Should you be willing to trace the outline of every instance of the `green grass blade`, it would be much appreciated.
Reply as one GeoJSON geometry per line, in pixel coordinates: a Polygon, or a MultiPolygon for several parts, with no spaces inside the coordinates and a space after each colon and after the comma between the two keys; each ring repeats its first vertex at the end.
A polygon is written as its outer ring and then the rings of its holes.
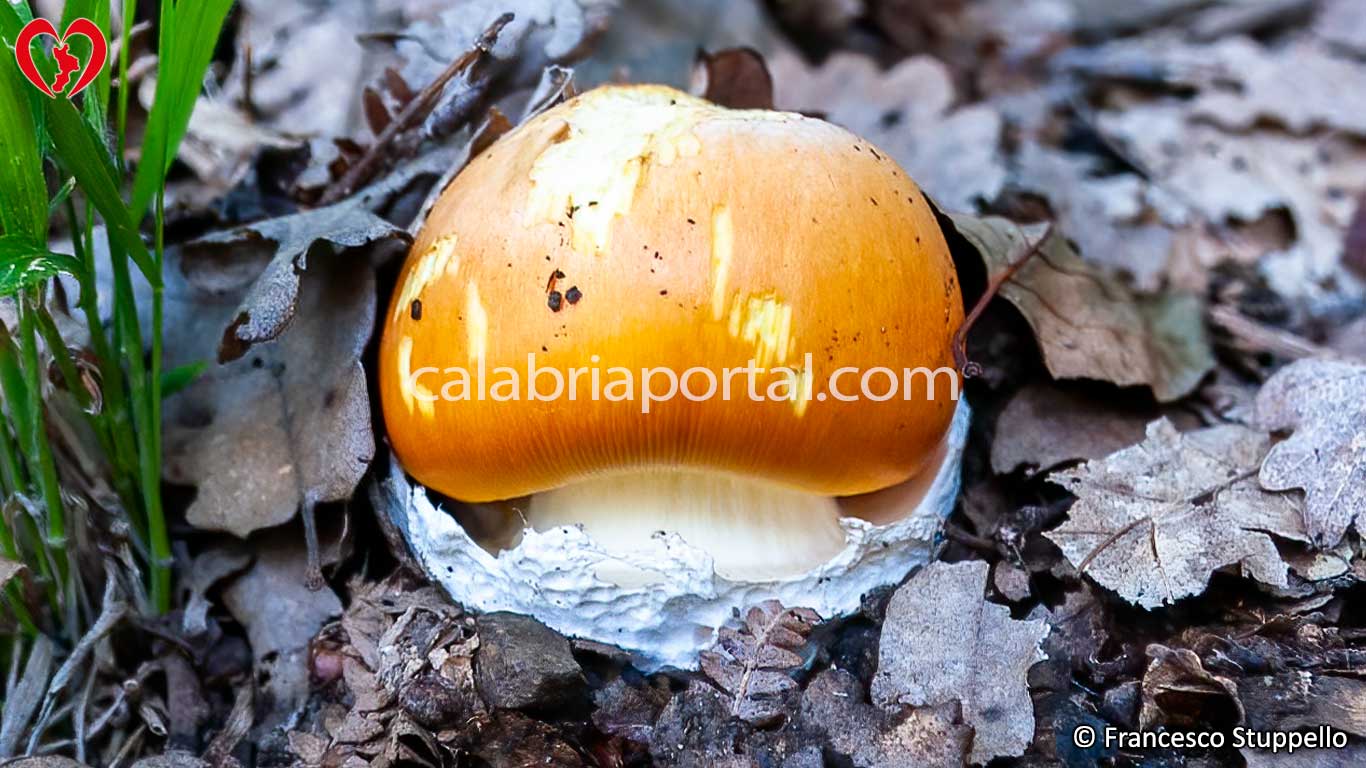
{"type": "Polygon", "coordinates": [[[70,102],[64,99],[48,99],[45,105],[48,127],[61,165],[76,178],[83,192],[104,218],[111,240],[127,253],[153,286],[159,285],[161,277],[146,245],[142,240],[134,218],[124,204],[119,192],[116,172],[106,147],[70,102]]]}
{"type": "MultiPolygon", "coordinates": [[[[59,188],[49,203],[49,218],[57,212],[57,210],[66,204],[70,197],[71,192],[75,189],[76,181],[75,177],[69,177],[59,188]]],[[[79,232],[73,232],[73,241],[80,241],[79,232]]]]}
{"type": "Polygon", "coordinates": [[[57,564],[56,573],[64,577],[65,520],[64,507],[56,468],[46,433],[43,395],[41,383],[44,370],[39,357],[35,306],[42,300],[34,291],[21,295],[19,300],[20,364],[25,380],[28,398],[28,433],[23,436],[24,447],[43,499],[47,514],[47,527],[45,541],[57,564]]]}
{"type": "MultiPolygon", "coordinates": [[[[129,55],[119,55],[118,62],[120,88],[118,92],[116,107],[116,161],[120,170],[124,168],[123,159],[126,142],[126,126],[130,89],[125,84],[129,82],[128,75],[129,55]]],[[[130,37],[138,0],[122,0],[120,40],[127,41],[130,37]]],[[[126,48],[126,42],[120,44],[126,48]]]]}
{"type": "Polygon", "coordinates": [[[48,215],[48,197],[28,91],[34,90],[22,76],[13,55],[4,55],[0,61],[0,190],[4,190],[5,203],[0,206],[0,224],[6,234],[24,235],[34,240],[46,242],[48,215]]]}
{"type": "Polygon", "coordinates": [[[135,177],[131,210],[140,220],[163,185],[166,174],[186,133],[191,114],[220,33],[233,0],[163,0],[162,6],[157,89],[147,124],[139,165],[135,177]]]}
{"type": "MultiPolygon", "coordinates": [[[[98,26],[107,41],[111,41],[111,0],[66,0],[59,30],[64,30],[76,18],[87,18],[98,26]]],[[[91,125],[102,131],[106,122],[107,106],[111,89],[111,68],[106,66],[96,78],[82,97],[82,110],[91,125]]],[[[92,44],[83,37],[73,37],[70,44],[75,46],[73,53],[83,62],[87,62],[92,44]]]]}
{"type": "Polygon", "coordinates": [[[28,413],[24,405],[28,401],[27,387],[23,372],[20,367],[18,350],[8,332],[0,325],[0,389],[15,426],[15,430],[22,442],[23,436],[29,433],[28,413]]]}

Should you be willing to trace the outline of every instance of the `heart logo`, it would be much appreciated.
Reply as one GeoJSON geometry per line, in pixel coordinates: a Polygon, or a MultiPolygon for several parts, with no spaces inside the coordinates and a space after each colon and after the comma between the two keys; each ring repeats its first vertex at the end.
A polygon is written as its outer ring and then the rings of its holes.
{"type": "Polygon", "coordinates": [[[70,99],[90,85],[99,74],[106,62],[108,47],[106,39],[98,26],[88,18],[77,18],[70,23],[60,38],[51,22],[43,18],[36,18],[23,27],[15,43],[15,55],[21,72],[34,86],[47,95],[54,98],[65,90],[65,97],[70,99]],[[52,51],[59,69],[51,86],[42,77],[33,59],[31,42],[37,37],[43,35],[50,36],[57,42],[52,51]],[[91,42],[91,53],[83,68],[76,56],[71,53],[68,41],[72,36],[83,36],[91,42]],[[72,76],[78,74],[75,84],[68,88],[72,76]]]}

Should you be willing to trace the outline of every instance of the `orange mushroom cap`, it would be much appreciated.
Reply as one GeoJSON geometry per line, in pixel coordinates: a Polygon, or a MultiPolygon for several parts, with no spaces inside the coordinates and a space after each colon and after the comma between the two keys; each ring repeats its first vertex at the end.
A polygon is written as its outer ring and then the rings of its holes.
{"type": "MultiPolygon", "coordinates": [[[[388,434],[403,466],[420,482],[455,499],[477,502],[520,497],[615,473],[662,467],[739,475],[822,495],[841,496],[887,488],[931,468],[956,407],[942,378],[930,398],[924,377],[912,379],[912,397],[902,397],[903,369],[953,369],[952,336],[964,318],[956,275],[944,237],[921,190],[891,158],[859,137],[826,122],[790,113],[727,109],[662,86],[609,86],[589,91],[526,122],[469,163],[442,194],[410,251],[383,327],[379,381],[388,434]],[[751,361],[782,373],[759,377],[761,394],[778,375],[788,379],[790,398],[752,400],[745,377],[731,375],[732,397],[674,398],[643,411],[638,389],[644,368],[710,369],[717,379],[751,361]],[[615,367],[633,372],[638,393],[632,400],[591,399],[591,372],[578,378],[578,398],[527,399],[528,354],[540,369],[598,369],[604,391],[615,367]],[[827,384],[837,368],[855,369],[838,383],[844,395],[858,391],[861,374],[880,366],[897,373],[897,395],[889,400],[837,401],[827,384]],[[520,373],[519,397],[502,402],[458,388],[454,368],[495,383],[500,366],[520,373]]],[[[872,388],[882,395],[891,380],[878,375],[872,388]]]]}

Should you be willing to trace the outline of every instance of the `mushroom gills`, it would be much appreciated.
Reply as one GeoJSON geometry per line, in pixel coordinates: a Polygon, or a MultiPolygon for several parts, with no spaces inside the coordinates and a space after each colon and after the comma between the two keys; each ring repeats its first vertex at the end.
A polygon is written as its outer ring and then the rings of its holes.
{"type": "MultiPolygon", "coordinates": [[[[686,543],[711,556],[716,574],[732,581],[761,581],[800,576],[829,561],[847,545],[837,499],[801,491],[768,481],[724,473],[682,469],[660,468],[593,478],[532,496],[526,511],[526,523],[539,532],[562,526],[579,526],[609,554],[627,556],[640,550],[640,545],[661,532],[678,534],[686,543]]],[[[648,572],[622,561],[619,568],[598,568],[599,578],[623,586],[635,586],[668,577],[664,574],[648,572]]]]}

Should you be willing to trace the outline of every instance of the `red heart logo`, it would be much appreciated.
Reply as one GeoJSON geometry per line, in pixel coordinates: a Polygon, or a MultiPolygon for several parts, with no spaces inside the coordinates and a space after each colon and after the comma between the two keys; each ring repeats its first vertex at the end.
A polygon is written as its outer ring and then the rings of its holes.
{"type": "Polygon", "coordinates": [[[63,35],[59,37],[51,22],[43,18],[36,18],[23,27],[15,43],[15,54],[21,72],[33,85],[51,98],[66,89],[72,75],[79,71],[79,76],[74,85],[64,94],[69,100],[91,84],[101,71],[106,61],[108,50],[107,41],[98,26],[87,18],[77,18],[70,23],[63,35]],[[58,72],[51,87],[41,76],[33,59],[31,41],[41,35],[51,36],[57,43],[52,52],[58,64],[58,72]],[[77,57],[70,53],[68,41],[73,35],[86,37],[92,44],[91,54],[83,69],[77,57]]]}

